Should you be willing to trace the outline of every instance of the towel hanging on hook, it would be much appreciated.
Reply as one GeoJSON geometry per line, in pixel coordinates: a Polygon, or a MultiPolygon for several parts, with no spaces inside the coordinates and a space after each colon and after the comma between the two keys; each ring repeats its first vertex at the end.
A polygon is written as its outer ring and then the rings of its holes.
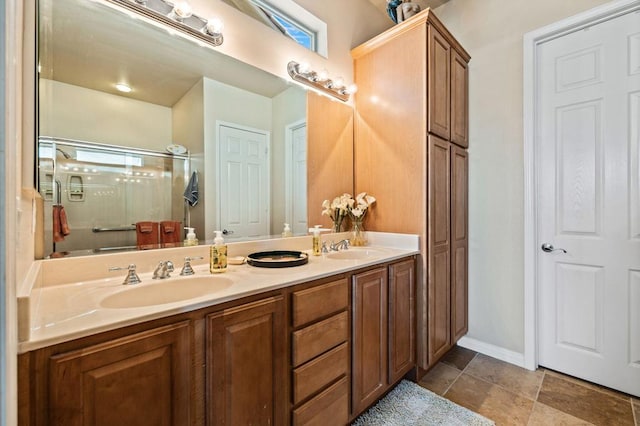
{"type": "Polygon", "coordinates": [[[198,180],[198,174],[197,170],[194,170],[190,178],[183,195],[187,203],[190,207],[194,207],[198,203],[199,199],[198,180]]]}

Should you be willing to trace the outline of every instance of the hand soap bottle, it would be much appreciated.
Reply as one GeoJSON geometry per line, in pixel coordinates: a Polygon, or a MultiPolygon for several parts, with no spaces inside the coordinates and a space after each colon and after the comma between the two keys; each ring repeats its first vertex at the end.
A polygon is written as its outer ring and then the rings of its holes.
{"type": "Polygon", "coordinates": [[[183,228],[189,231],[188,232],[183,244],[185,246],[196,246],[198,245],[198,241],[194,230],[196,228],[188,227],[183,228]]]}
{"type": "Polygon", "coordinates": [[[312,251],[313,255],[318,256],[321,254],[321,232],[327,231],[331,231],[328,229],[324,229],[320,227],[323,225],[315,225],[314,228],[309,228],[309,232],[312,233],[313,237],[313,249],[312,251]]]}
{"type": "Polygon", "coordinates": [[[227,247],[222,236],[222,231],[215,231],[216,236],[214,240],[214,244],[210,248],[210,273],[222,273],[226,271],[227,267],[227,247]]]}
{"type": "Polygon", "coordinates": [[[282,233],[282,237],[284,238],[293,236],[292,232],[288,223],[284,223],[284,228],[282,233]]]}

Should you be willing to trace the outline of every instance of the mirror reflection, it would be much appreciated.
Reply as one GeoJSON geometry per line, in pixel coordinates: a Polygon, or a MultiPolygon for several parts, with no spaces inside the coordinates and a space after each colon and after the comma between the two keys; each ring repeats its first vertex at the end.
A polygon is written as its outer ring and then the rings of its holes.
{"type": "Polygon", "coordinates": [[[306,139],[306,93],[297,86],[140,19],[136,19],[104,3],[79,0],[43,0],[39,2],[39,130],[38,167],[39,189],[45,201],[45,252],[90,254],[139,246],[140,222],[179,223],[177,243],[164,240],[163,245],[180,244],[186,235],[182,227],[193,226],[201,243],[212,239],[214,229],[227,229],[227,239],[249,239],[281,234],[284,222],[290,223],[294,234],[307,234],[306,139]],[[190,207],[183,196],[194,173],[197,178],[197,202],[190,207]],[[65,222],[69,233],[62,235],[65,222]]]}

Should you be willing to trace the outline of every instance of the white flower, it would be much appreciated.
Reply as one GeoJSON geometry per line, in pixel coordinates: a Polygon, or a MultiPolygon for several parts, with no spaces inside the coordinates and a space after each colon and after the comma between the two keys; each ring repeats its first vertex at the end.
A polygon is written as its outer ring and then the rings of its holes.
{"type": "Polygon", "coordinates": [[[351,209],[351,213],[354,217],[358,218],[362,216],[363,215],[365,211],[361,209],[358,207],[351,209]]]}

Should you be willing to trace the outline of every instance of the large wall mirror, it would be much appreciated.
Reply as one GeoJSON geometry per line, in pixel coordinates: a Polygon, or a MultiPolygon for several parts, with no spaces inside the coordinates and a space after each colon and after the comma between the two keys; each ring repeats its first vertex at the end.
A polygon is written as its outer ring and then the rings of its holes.
{"type": "Polygon", "coordinates": [[[338,110],[342,121],[319,119],[307,113],[307,104],[316,105],[302,88],[178,34],[171,30],[137,18],[102,1],[72,0],[39,0],[39,22],[38,147],[37,152],[38,188],[45,201],[45,255],[90,254],[140,248],[140,235],[148,230],[147,223],[166,223],[159,233],[179,233],[178,238],[162,240],[164,246],[180,245],[185,234],[181,227],[194,227],[201,243],[212,239],[214,229],[228,230],[227,239],[254,239],[281,234],[284,222],[290,223],[295,234],[305,234],[310,221],[319,222],[320,200],[336,194],[314,193],[307,163],[312,161],[320,179],[337,167],[346,178],[335,188],[329,183],[324,188],[333,191],[352,189],[352,108],[324,99],[318,111],[338,110]],[[198,181],[198,203],[189,207],[183,195],[196,177],[198,181]],[[318,205],[310,219],[308,215],[307,198],[318,205]],[[331,148],[338,139],[346,148],[342,152],[331,148]],[[326,168],[319,163],[333,161],[340,163],[326,168]],[[327,128],[335,139],[327,142],[327,128]],[[314,147],[319,141],[327,146],[314,147]]]}

